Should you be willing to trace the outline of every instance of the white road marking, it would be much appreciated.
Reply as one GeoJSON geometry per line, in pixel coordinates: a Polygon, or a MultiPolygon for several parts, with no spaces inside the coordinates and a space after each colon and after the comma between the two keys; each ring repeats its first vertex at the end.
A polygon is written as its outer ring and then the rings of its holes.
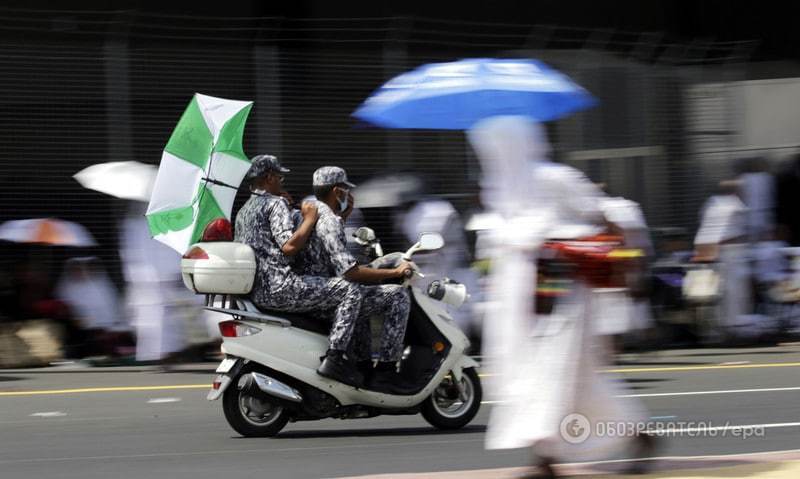
{"type": "Polygon", "coordinates": [[[45,418],[54,417],[62,417],[67,415],[67,413],[60,411],[50,411],[48,412],[38,412],[30,414],[31,417],[41,417],[45,418]]]}
{"type": "Polygon", "coordinates": [[[173,397],[167,397],[165,398],[152,398],[147,401],[147,403],[151,404],[155,404],[172,403],[179,402],[183,399],[179,398],[173,397]]]}
{"type": "MultiPolygon", "coordinates": [[[[670,429],[658,429],[651,431],[647,431],[657,435],[662,434],[671,437],[676,435],[696,433],[715,432],[729,433],[733,437],[737,437],[735,431],[752,431],[777,428],[785,428],[800,427],[800,422],[793,422],[789,423],[777,423],[755,424],[736,425],[726,424],[722,426],[706,426],[670,429]]],[[[726,437],[725,433],[718,437],[726,437]]]]}
{"type": "MultiPolygon", "coordinates": [[[[683,396],[705,395],[722,394],[754,393],[761,392],[777,392],[800,391],[800,387],[786,387],[782,388],[771,388],[749,389],[727,390],[697,391],[658,393],[647,393],[620,395],[614,397],[629,398],[662,397],[683,396]]],[[[482,404],[499,404],[503,401],[488,401],[482,401],[482,404]]]]}
{"type": "Polygon", "coordinates": [[[677,392],[667,393],[648,393],[623,395],[617,396],[626,398],[657,397],[687,396],[702,395],[727,394],[749,393],[764,392],[775,392],[800,391],[800,387],[786,387],[782,388],[770,388],[748,389],[726,390],[698,391],[677,392]]]}

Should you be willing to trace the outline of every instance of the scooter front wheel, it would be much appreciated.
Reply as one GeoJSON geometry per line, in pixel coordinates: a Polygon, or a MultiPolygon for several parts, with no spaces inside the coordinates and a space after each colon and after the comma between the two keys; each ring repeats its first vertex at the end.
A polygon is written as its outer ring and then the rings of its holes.
{"type": "Polygon", "coordinates": [[[458,387],[452,374],[448,375],[443,381],[423,403],[421,407],[421,414],[428,423],[440,429],[450,430],[462,428],[474,418],[480,408],[482,397],[482,390],[479,377],[474,368],[467,368],[462,371],[461,385],[463,389],[463,396],[458,387]]]}
{"type": "Polygon", "coordinates": [[[246,437],[275,437],[285,426],[289,419],[289,412],[275,399],[252,388],[240,388],[237,381],[248,372],[243,372],[225,392],[222,399],[223,409],[226,420],[235,431],[246,437]]]}

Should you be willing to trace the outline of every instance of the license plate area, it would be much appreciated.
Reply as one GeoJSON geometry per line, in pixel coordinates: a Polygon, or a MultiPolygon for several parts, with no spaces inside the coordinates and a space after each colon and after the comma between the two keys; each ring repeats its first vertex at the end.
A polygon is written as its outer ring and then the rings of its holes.
{"type": "Polygon", "coordinates": [[[239,360],[239,358],[225,358],[218,366],[215,373],[222,374],[226,374],[230,372],[239,360]]]}

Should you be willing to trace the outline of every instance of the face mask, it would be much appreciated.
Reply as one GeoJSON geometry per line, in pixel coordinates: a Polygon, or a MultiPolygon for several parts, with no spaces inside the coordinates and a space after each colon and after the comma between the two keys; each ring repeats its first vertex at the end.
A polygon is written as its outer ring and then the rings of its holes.
{"type": "Polygon", "coordinates": [[[349,201],[347,197],[346,196],[344,200],[338,199],[337,200],[339,205],[340,211],[340,212],[344,212],[347,208],[349,203],[349,201]]]}
{"type": "Polygon", "coordinates": [[[347,208],[349,204],[348,192],[347,190],[343,190],[345,193],[344,200],[337,198],[337,199],[339,206],[340,212],[344,212],[347,208]]]}

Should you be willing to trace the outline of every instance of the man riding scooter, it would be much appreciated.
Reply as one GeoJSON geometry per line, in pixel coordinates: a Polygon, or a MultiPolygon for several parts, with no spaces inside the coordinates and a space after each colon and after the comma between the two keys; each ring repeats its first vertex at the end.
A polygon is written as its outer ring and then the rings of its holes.
{"type": "Polygon", "coordinates": [[[344,223],[354,207],[354,202],[350,189],[356,186],[349,182],[345,171],[341,167],[327,166],[317,169],[313,175],[313,186],[319,218],[298,265],[304,274],[345,280],[361,284],[362,302],[353,345],[360,365],[369,375],[368,389],[395,394],[408,394],[413,392],[404,388],[396,371],[396,364],[401,359],[403,344],[410,307],[410,299],[406,288],[398,284],[379,284],[390,280],[401,279],[411,272],[411,266],[404,262],[392,269],[377,269],[359,265],[347,249],[344,223]],[[384,318],[377,364],[372,372],[369,319],[373,314],[384,318]]]}
{"type": "Polygon", "coordinates": [[[332,328],[329,337],[330,347],[318,371],[320,375],[354,386],[362,386],[363,376],[347,358],[345,353],[350,345],[357,322],[362,300],[362,293],[360,287],[335,276],[300,275],[291,270],[291,264],[295,256],[305,247],[317,221],[318,211],[313,203],[303,203],[301,210],[303,221],[295,232],[287,200],[281,198],[283,175],[291,171],[281,166],[276,156],[258,155],[252,159],[252,165],[244,179],[249,182],[252,195],[237,214],[235,231],[236,241],[250,246],[255,253],[257,265],[255,279],[251,295],[254,304],[261,308],[288,312],[335,311],[332,328]]]}

